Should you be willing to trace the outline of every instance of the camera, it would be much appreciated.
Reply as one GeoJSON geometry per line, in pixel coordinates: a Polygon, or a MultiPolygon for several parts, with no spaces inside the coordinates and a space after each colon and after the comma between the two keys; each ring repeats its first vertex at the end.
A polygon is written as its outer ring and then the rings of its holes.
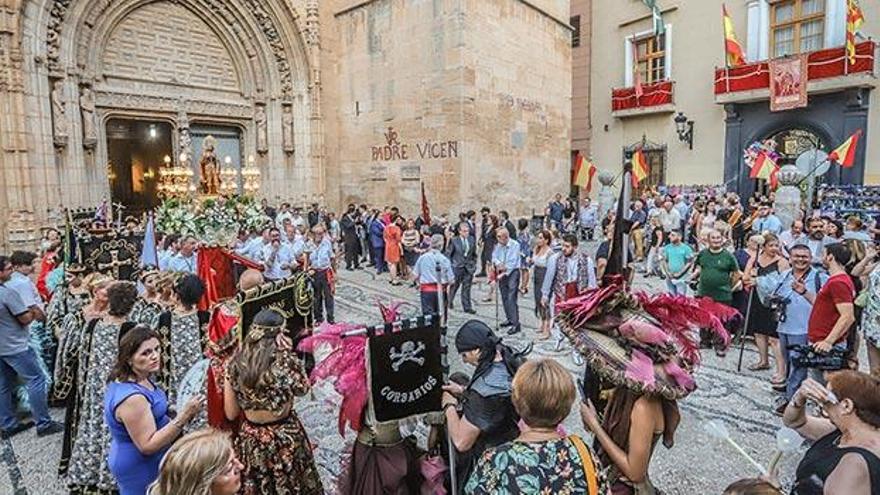
{"type": "Polygon", "coordinates": [[[808,345],[792,345],[787,348],[798,353],[792,360],[798,367],[805,368],[813,368],[826,371],[835,371],[847,368],[847,360],[848,350],[833,349],[826,353],[817,352],[814,348],[808,345]]]}
{"type": "Polygon", "coordinates": [[[786,321],[786,315],[787,305],[791,302],[789,298],[784,298],[776,295],[772,295],[768,302],[768,307],[771,313],[774,322],[781,323],[786,321]]]}

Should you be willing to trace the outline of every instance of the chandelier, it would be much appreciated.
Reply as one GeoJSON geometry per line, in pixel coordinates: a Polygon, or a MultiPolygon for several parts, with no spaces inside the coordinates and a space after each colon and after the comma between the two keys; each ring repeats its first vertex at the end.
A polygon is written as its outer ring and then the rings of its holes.
{"type": "Polygon", "coordinates": [[[181,153],[177,164],[173,166],[171,157],[167,155],[164,158],[164,165],[159,171],[159,181],[157,185],[157,191],[160,197],[165,199],[172,198],[184,198],[194,193],[196,189],[192,182],[193,172],[189,165],[189,156],[185,153],[181,153]]]}
{"type": "Polygon", "coordinates": [[[222,195],[231,196],[238,192],[238,171],[232,166],[232,159],[230,156],[226,156],[224,160],[224,165],[220,173],[220,185],[219,190],[222,195]]]}
{"type": "Polygon", "coordinates": [[[255,164],[255,160],[253,155],[249,155],[247,166],[242,169],[241,173],[243,180],[244,195],[254,195],[260,188],[261,173],[259,169],[255,164]]]}

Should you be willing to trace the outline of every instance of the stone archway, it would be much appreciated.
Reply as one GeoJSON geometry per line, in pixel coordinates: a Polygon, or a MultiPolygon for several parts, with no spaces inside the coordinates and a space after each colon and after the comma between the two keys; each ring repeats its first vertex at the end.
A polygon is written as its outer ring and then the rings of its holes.
{"type": "MultiPolygon", "coordinates": [[[[317,0],[22,0],[17,12],[21,14],[19,43],[21,92],[15,103],[39,125],[29,125],[27,156],[15,155],[31,165],[32,177],[20,178],[28,197],[10,202],[41,212],[49,205],[93,206],[109,194],[106,175],[107,153],[106,120],[116,118],[168,121],[173,124],[175,153],[188,143],[188,127],[193,123],[241,128],[243,155],[255,155],[264,177],[264,196],[275,197],[293,189],[311,194],[324,192],[319,52],[320,46],[317,0]]],[[[17,167],[8,155],[0,157],[2,167],[17,167]]]]}

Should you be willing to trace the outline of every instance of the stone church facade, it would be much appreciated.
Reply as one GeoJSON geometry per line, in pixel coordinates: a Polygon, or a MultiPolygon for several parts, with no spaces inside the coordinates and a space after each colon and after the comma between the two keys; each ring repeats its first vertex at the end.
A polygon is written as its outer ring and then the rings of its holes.
{"type": "Polygon", "coordinates": [[[116,195],[114,180],[127,182],[127,194],[153,197],[161,155],[199,157],[201,138],[218,132],[234,164],[253,157],[262,174],[261,197],[295,202],[322,201],[334,209],[350,201],[400,205],[404,209],[417,209],[422,182],[434,207],[441,212],[486,204],[507,206],[522,215],[555,192],[566,192],[569,178],[571,30],[567,23],[568,1],[545,0],[0,0],[0,246],[8,248],[33,239],[37,227],[57,221],[58,206],[89,207],[116,195]],[[166,132],[167,145],[148,146],[119,170],[119,143],[136,142],[147,127],[152,138],[166,132]]]}

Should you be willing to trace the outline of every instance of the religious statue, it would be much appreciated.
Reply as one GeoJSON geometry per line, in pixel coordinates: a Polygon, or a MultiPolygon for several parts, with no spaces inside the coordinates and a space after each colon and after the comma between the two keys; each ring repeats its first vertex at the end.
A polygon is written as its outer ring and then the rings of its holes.
{"type": "Polygon", "coordinates": [[[90,87],[86,86],[82,88],[80,96],[80,108],[82,120],[83,132],[83,146],[89,149],[93,148],[97,143],[98,138],[97,134],[96,113],[96,107],[94,94],[90,87]]]}
{"type": "Polygon", "coordinates": [[[254,118],[256,130],[257,149],[258,153],[265,154],[268,150],[267,119],[266,113],[264,105],[257,105],[255,109],[255,114],[254,118]]]}
{"type": "Polygon", "coordinates": [[[190,133],[190,127],[187,113],[183,110],[180,110],[177,119],[179,142],[179,150],[189,156],[192,156],[192,141],[190,133]]]}
{"type": "Polygon", "coordinates": [[[282,128],[283,148],[285,152],[289,154],[295,152],[294,135],[294,118],[292,105],[288,104],[283,105],[282,122],[282,128]]]}
{"type": "Polygon", "coordinates": [[[221,181],[220,176],[220,163],[215,153],[216,139],[211,135],[205,137],[203,144],[202,154],[199,160],[201,179],[200,183],[202,192],[208,195],[218,195],[221,181]]]}
{"type": "Polygon", "coordinates": [[[63,93],[63,80],[59,80],[54,81],[51,93],[51,103],[53,122],[53,128],[54,142],[57,147],[62,147],[66,146],[68,139],[68,127],[66,119],[66,106],[63,93]]]}

